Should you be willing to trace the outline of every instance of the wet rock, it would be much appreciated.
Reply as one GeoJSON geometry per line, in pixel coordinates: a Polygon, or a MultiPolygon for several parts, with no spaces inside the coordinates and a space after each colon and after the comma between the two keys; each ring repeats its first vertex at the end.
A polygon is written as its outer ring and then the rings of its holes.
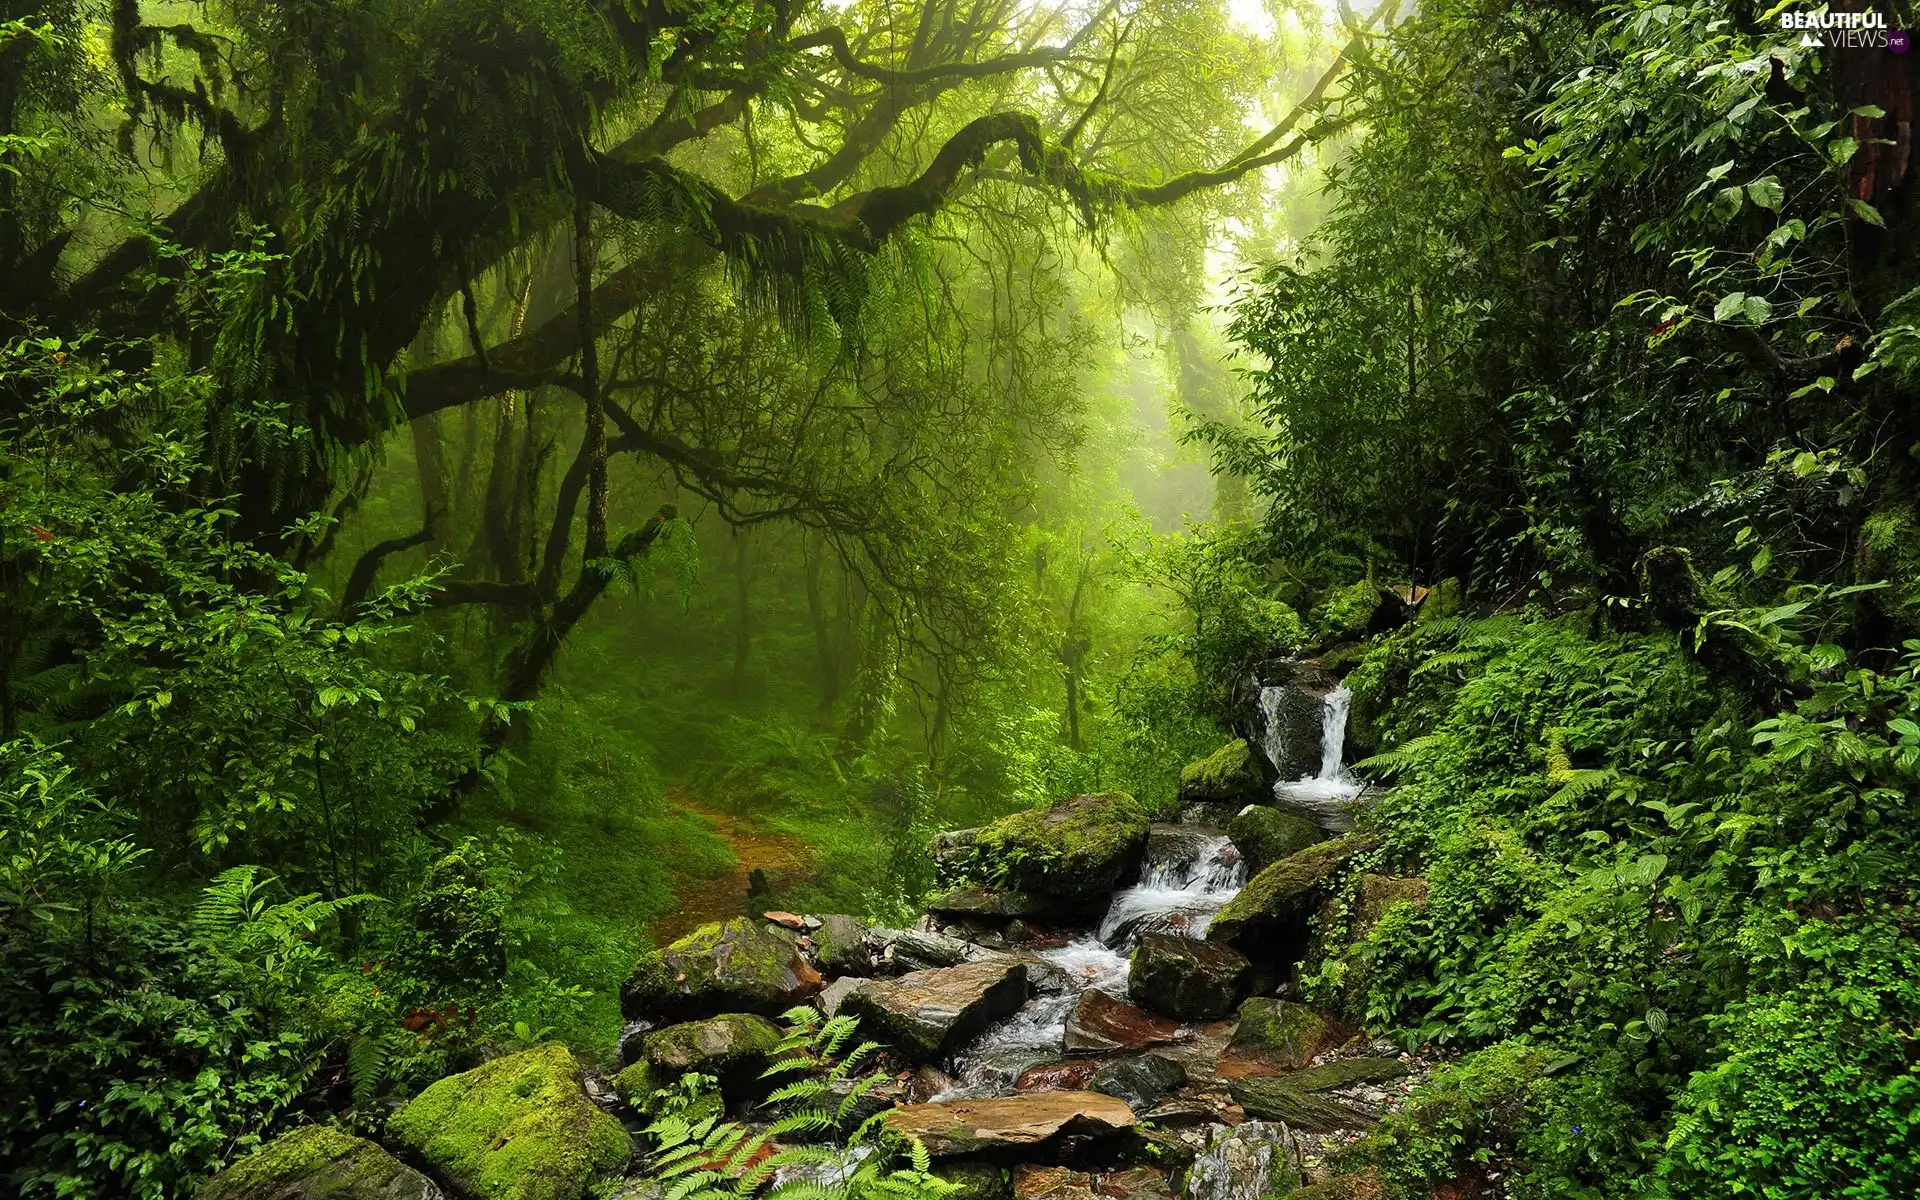
{"type": "Polygon", "coordinates": [[[1304,816],[1267,805],[1249,805],[1238,813],[1227,826],[1227,835],[1241,853],[1249,871],[1256,874],[1271,865],[1327,839],[1329,835],[1304,816]]]}
{"type": "Polygon", "coordinates": [[[864,982],[860,977],[844,976],[828,984],[814,999],[816,1006],[829,1018],[837,1016],[846,998],[864,982]]]}
{"type": "Polygon", "coordinates": [[[1286,1076],[1240,1079],[1232,1085],[1232,1095],[1249,1115],[1267,1120],[1282,1122],[1294,1129],[1314,1133],[1327,1133],[1343,1130],[1362,1130],[1371,1128],[1375,1121],[1371,1114],[1341,1102],[1292,1088],[1286,1076]]]}
{"type": "Polygon", "coordinates": [[[1046,1197],[1055,1200],[1089,1200],[1093,1195],[1093,1180],[1090,1174],[1058,1166],[1021,1163],[1013,1168],[1012,1192],[1016,1200],[1041,1200],[1046,1197]]]}
{"type": "Polygon", "coordinates": [[[1008,918],[1043,916],[1053,910],[1045,898],[1014,891],[999,891],[976,887],[953,890],[928,904],[928,911],[942,916],[970,918],[1008,918]]]}
{"type": "Polygon", "coordinates": [[[1160,1017],[1096,989],[1083,992],[1066,1024],[1065,1050],[1076,1053],[1143,1049],[1177,1040],[1184,1033],[1180,1023],[1160,1017]]]}
{"type": "Polygon", "coordinates": [[[723,1094],[729,1102],[762,1092],[760,1076],[782,1033],[769,1019],[753,1014],[725,1014],[707,1020],[674,1025],[642,1035],[629,1057],[629,1065],[614,1078],[614,1088],[624,1101],[640,1110],[655,1090],[670,1086],[687,1073],[698,1073],[718,1077],[723,1094]]]}
{"type": "Polygon", "coordinates": [[[1219,1062],[1218,1074],[1227,1079],[1298,1071],[1330,1047],[1344,1041],[1349,1031],[1333,1017],[1305,1005],[1266,997],[1252,997],[1241,1005],[1239,1022],[1229,1046],[1219,1062]]]}
{"type": "Polygon", "coordinates": [[[943,1070],[931,1065],[921,1065],[906,1082],[903,1097],[905,1103],[926,1103],[955,1085],[955,1080],[943,1070]]]}
{"type": "Polygon", "coordinates": [[[1130,796],[1120,792],[1079,796],[1057,802],[1050,807],[1014,813],[982,828],[973,846],[971,871],[976,878],[1002,880],[1016,890],[1049,898],[1071,908],[1091,908],[1105,903],[1110,892],[1136,870],[1146,841],[1149,823],[1145,810],[1130,796]]]}
{"type": "Polygon", "coordinates": [[[875,927],[869,931],[869,944],[881,946],[879,969],[896,973],[946,967],[990,957],[993,952],[964,940],[939,933],[875,927]]]}
{"type": "Polygon", "coordinates": [[[1306,919],[1320,903],[1324,888],[1351,858],[1376,844],[1369,835],[1354,833],[1313,845],[1263,869],[1216,915],[1208,931],[1207,940],[1258,948],[1268,958],[1294,962],[1306,944],[1306,919]]]}
{"type": "Polygon", "coordinates": [[[1219,1126],[1209,1131],[1205,1147],[1197,1154],[1185,1173],[1183,1191],[1189,1200],[1255,1200],[1284,1195],[1304,1181],[1300,1167],[1301,1151],[1298,1141],[1284,1125],[1251,1120],[1235,1127],[1219,1126]]]}
{"type": "Polygon", "coordinates": [[[386,1130],[393,1139],[457,1191],[476,1200],[577,1200],[596,1178],[622,1168],[631,1156],[633,1143],[619,1121],[594,1105],[580,1087],[577,1065],[566,1047],[552,1042],[436,1081],[391,1117],[386,1130]]]}
{"type": "Polygon", "coordinates": [[[1057,1137],[1101,1137],[1133,1127],[1134,1115],[1124,1101],[1097,1093],[1081,1091],[1053,1091],[986,1099],[975,1099],[905,1106],[891,1110],[884,1121],[896,1133],[919,1138],[934,1157],[946,1158],[1036,1146],[1057,1137]]]}
{"type": "Polygon", "coordinates": [[[645,1016],[684,1020],[731,1012],[749,1012],[775,1016],[812,995],[822,987],[822,975],[803,957],[792,931],[744,917],[703,925],[663,950],[646,956],[622,991],[623,1014],[629,1018],[645,1016]]]}
{"type": "Polygon", "coordinates": [[[1102,1064],[1093,1059],[1076,1059],[1036,1065],[1021,1072],[1015,1083],[1015,1090],[1019,1092],[1054,1090],[1085,1090],[1102,1064]]]}
{"type": "Polygon", "coordinates": [[[442,1193],[429,1179],[405,1165],[376,1144],[326,1126],[307,1126],[280,1136],[207,1181],[196,1194],[201,1200],[442,1200],[442,1193]]]}
{"type": "Polygon", "coordinates": [[[1412,1067],[1398,1058],[1363,1056],[1333,1060],[1281,1076],[1281,1082],[1299,1092],[1317,1092],[1365,1083],[1376,1083],[1403,1078],[1412,1073],[1412,1067]]]}
{"type": "Polygon", "coordinates": [[[1318,663],[1308,660],[1282,660],[1263,664],[1257,673],[1260,687],[1281,689],[1253,706],[1257,716],[1254,738],[1270,761],[1277,779],[1294,780],[1313,774],[1320,764],[1324,697],[1336,687],[1336,679],[1318,663]]]}
{"type": "Polygon", "coordinates": [[[857,918],[842,914],[826,914],[819,918],[819,925],[812,933],[814,958],[822,970],[834,975],[867,975],[873,971],[873,953],[869,946],[869,924],[857,918]]]}
{"type": "Polygon", "coordinates": [[[1237,739],[1222,746],[1207,757],[1187,765],[1180,773],[1178,795],[1182,802],[1228,802],[1271,798],[1271,778],[1265,773],[1263,757],[1244,739],[1237,739]]]}
{"type": "Polygon", "coordinates": [[[932,1173],[955,1189],[946,1200],[1013,1200],[1011,1173],[1007,1167],[992,1163],[957,1161],[937,1165],[932,1173]]]}
{"type": "Polygon", "coordinates": [[[1090,1089],[1125,1100],[1136,1111],[1149,1108],[1162,1097],[1186,1081],[1186,1072],[1179,1064],[1165,1057],[1150,1054],[1141,1056],[1115,1060],[1102,1064],[1091,1078],[1090,1089]]]}
{"type": "Polygon", "coordinates": [[[1020,1008],[1027,998],[1028,986],[1025,965],[1004,957],[910,974],[892,980],[867,980],[842,1001],[842,1011],[861,1018],[866,1032],[919,1061],[930,1061],[944,1056],[1020,1008]]]}
{"type": "Polygon", "coordinates": [[[1242,998],[1250,965],[1246,957],[1229,947],[1191,938],[1155,933],[1142,934],[1131,957],[1128,998],[1158,1013],[1184,1020],[1215,1020],[1229,1015],[1242,998]]]}

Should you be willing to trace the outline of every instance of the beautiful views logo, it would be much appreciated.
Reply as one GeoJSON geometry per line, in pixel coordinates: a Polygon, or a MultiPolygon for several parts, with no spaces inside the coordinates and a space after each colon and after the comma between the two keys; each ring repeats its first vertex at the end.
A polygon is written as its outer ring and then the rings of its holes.
{"type": "Polygon", "coordinates": [[[1807,47],[1838,49],[1883,49],[1900,55],[1908,50],[1911,40],[1908,31],[1890,28],[1887,15],[1876,12],[1836,12],[1821,10],[1788,10],[1778,14],[1783,29],[1800,34],[1800,44],[1807,47]]]}

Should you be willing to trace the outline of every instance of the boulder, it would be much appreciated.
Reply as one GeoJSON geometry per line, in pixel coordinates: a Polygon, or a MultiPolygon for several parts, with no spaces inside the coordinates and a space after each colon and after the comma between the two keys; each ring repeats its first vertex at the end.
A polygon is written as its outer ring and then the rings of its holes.
{"type": "Polygon", "coordinates": [[[671,1085],[685,1074],[696,1073],[718,1077],[723,1095],[731,1102],[761,1092],[760,1077],[782,1035],[779,1027],[757,1014],[725,1014],[707,1020],[680,1024],[649,1032],[638,1039],[627,1067],[614,1078],[614,1088],[621,1098],[638,1110],[654,1091],[671,1085]]]}
{"type": "Polygon", "coordinates": [[[952,891],[932,901],[927,907],[927,911],[944,917],[1006,919],[1047,915],[1053,908],[1044,898],[1015,891],[998,891],[975,886],[952,891]]]}
{"type": "Polygon", "coordinates": [[[1128,991],[1129,999],[1158,1013],[1183,1020],[1215,1020],[1229,1015],[1242,999],[1250,964],[1244,956],[1227,946],[1167,934],[1148,933],[1141,936],[1132,954],[1128,991]]]}
{"type": "Polygon", "coordinates": [[[942,1058],[998,1021],[1020,1009],[1028,995],[1026,965],[1009,958],[995,958],[933,970],[913,972],[894,980],[868,980],[847,995],[840,1010],[861,1018],[865,1032],[920,1062],[942,1058]]]}
{"type": "Polygon", "coordinates": [[[1148,832],[1148,814],[1132,797],[1121,792],[1079,796],[1057,802],[1047,809],[1026,810],[1001,818],[981,830],[972,849],[972,875],[1025,892],[1040,895],[1077,910],[1104,905],[1113,889],[1136,871],[1148,832]]]}
{"type": "Polygon", "coordinates": [[[1096,989],[1090,989],[1082,993],[1066,1025],[1064,1044],[1067,1051],[1073,1053],[1138,1050],[1175,1041],[1185,1033],[1181,1023],[1160,1017],[1096,989]]]}
{"type": "Polygon", "coordinates": [[[1295,961],[1305,945],[1307,918],[1320,903],[1325,886],[1350,859],[1376,844],[1369,836],[1356,833],[1315,844],[1263,869],[1217,913],[1206,935],[1209,941],[1260,947],[1267,957],[1295,961]]]}
{"type": "Polygon", "coordinates": [[[1306,817],[1266,805],[1249,805],[1234,817],[1227,827],[1227,835],[1240,852],[1249,872],[1256,874],[1267,867],[1328,838],[1328,834],[1306,817]]]}
{"type": "Polygon", "coordinates": [[[1323,1052],[1345,1040],[1349,1032],[1333,1017],[1304,1005],[1266,997],[1254,997],[1241,1004],[1239,1023],[1218,1067],[1218,1073],[1225,1078],[1240,1078],[1300,1070],[1323,1052]]]}
{"type": "Polygon", "coordinates": [[[1186,1171],[1183,1190],[1189,1200],[1259,1200],[1285,1194],[1304,1180],[1300,1165],[1304,1150],[1287,1126],[1260,1121],[1249,1121],[1236,1126],[1215,1125],[1208,1131],[1206,1143],[1186,1171]]]}
{"type": "Polygon", "coordinates": [[[282,1135],[208,1180],[196,1193],[200,1200],[442,1200],[442,1193],[429,1179],[397,1160],[378,1145],[327,1126],[306,1126],[282,1135]]]}
{"type": "Polygon", "coordinates": [[[1169,1058],[1151,1054],[1139,1056],[1114,1060],[1102,1064],[1091,1078],[1090,1089],[1125,1100],[1136,1112],[1147,1109],[1169,1092],[1186,1082],[1186,1070],[1169,1058]]]}
{"type": "Polygon", "coordinates": [[[569,1050],[556,1043],[548,1043],[436,1081],[391,1117],[386,1128],[394,1140],[459,1192],[476,1200],[578,1200],[596,1178],[622,1169],[632,1153],[631,1139],[619,1121],[593,1104],[580,1086],[578,1068],[569,1050]]]}
{"type": "Polygon", "coordinates": [[[823,1014],[830,1018],[838,1015],[840,1009],[846,997],[861,986],[863,980],[855,976],[843,976],[832,981],[814,998],[814,1002],[823,1014]]]}
{"type": "Polygon", "coordinates": [[[1262,665],[1258,672],[1259,694],[1253,739],[1269,759],[1278,779],[1290,781],[1313,775],[1320,767],[1324,700],[1338,683],[1319,663],[1308,660],[1281,660],[1262,665]]]}
{"type": "Polygon", "coordinates": [[[1350,938],[1357,941],[1367,936],[1379,923],[1388,909],[1397,904],[1405,903],[1422,910],[1427,906],[1429,889],[1424,877],[1397,877],[1368,873],[1360,877],[1359,904],[1350,938]]]}
{"type": "Polygon", "coordinates": [[[1281,1082],[1298,1092],[1316,1092],[1351,1086],[1362,1083],[1378,1083],[1405,1077],[1411,1073],[1411,1068],[1399,1059],[1387,1057],[1361,1056],[1334,1060],[1280,1076],[1281,1082]]]}
{"type": "Polygon", "coordinates": [[[869,932],[869,944],[882,947],[876,969],[883,973],[899,973],[951,966],[992,957],[994,952],[964,940],[939,933],[874,927],[869,932]]]}
{"type": "Polygon", "coordinates": [[[842,914],[826,914],[819,918],[820,924],[812,933],[814,958],[821,969],[833,975],[867,975],[873,970],[873,955],[868,943],[869,924],[857,918],[842,914]]]}
{"type": "Polygon", "coordinates": [[[1141,1166],[1103,1174],[1094,1181],[1094,1194],[1114,1200],[1172,1200],[1173,1188],[1165,1172],[1155,1167],[1141,1166]]]}
{"type": "Polygon", "coordinates": [[[950,885],[963,882],[973,864],[975,847],[981,830],[976,827],[938,833],[929,842],[929,853],[934,862],[936,877],[941,883],[950,885]]]}
{"type": "Polygon", "coordinates": [[[944,1158],[1016,1150],[1046,1142],[1058,1136],[1101,1136],[1130,1128],[1135,1123],[1132,1109],[1122,1100],[1091,1091],[1052,1091],[985,1099],[973,1099],[905,1106],[891,1110],[883,1120],[893,1132],[919,1139],[933,1157],[944,1158]]]}
{"type": "Polygon", "coordinates": [[[1376,1122],[1372,1115],[1350,1105],[1294,1089],[1285,1076],[1238,1079],[1231,1087],[1233,1097],[1249,1115],[1267,1120],[1281,1122],[1294,1129],[1312,1133],[1330,1133],[1342,1130],[1362,1130],[1371,1128],[1376,1122]]]}
{"type": "Polygon", "coordinates": [[[684,1020],[731,1012],[750,1012],[775,1017],[818,991],[824,980],[802,954],[794,932],[743,916],[703,925],[666,948],[645,957],[621,992],[623,1012],[629,1018],[644,1016],[684,1020]]]}
{"type": "Polygon", "coordinates": [[[953,1188],[946,1200],[1012,1200],[1011,1172],[1004,1166],[992,1163],[958,1161],[938,1165],[932,1173],[953,1188]]]}
{"type": "Polygon", "coordinates": [[[1013,1168],[1013,1195],[1016,1200],[1093,1200],[1093,1179],[1090,1174],[1059,1166],[1049,1166],[1022,1162],[1013,1168]]]}
{"type": "Polygon", "coordinates": [[[1071,1059],[1032,1066],[1022,1071],[1016,1080],[1015,1090],[1019,1092],[1054,1090],[1085,1090],[1102,1064],[1092,1059],[1071,1059]]]}
{"type": "Polygon", "coordinates": [[[1257,800],[1270,797],[1271,779],[1265,775],[1263,757],[1244,739],[1236,739],[1222,746],[1207,757],[1189,764],[1181,770],[1177,795],[1182,802],[1224,802],[1257,800]]]}

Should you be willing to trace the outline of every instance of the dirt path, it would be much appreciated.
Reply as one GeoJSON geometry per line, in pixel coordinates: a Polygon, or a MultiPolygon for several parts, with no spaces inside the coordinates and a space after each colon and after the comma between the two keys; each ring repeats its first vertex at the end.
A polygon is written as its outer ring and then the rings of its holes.
{"type": "MultiPolygon", "coordinates": [[[[657,944],[664,945],[705,922],[750,913],[748,889],[752,871],[763,871],[769,884],[777,890],[804,877],[814,857],[814,849],[799,838],[770,829],[753,818],[716,811],[694,802],[677,789],[669,789],[666,796],[670,803],[707,821],[737,859],[733,870],[717,876],[683,880],[676,890],[676,906],[673,912],[654,920],[647,931],[657,944]]],[[[769,907],[756,901],[754,912],[769,907]]]]}

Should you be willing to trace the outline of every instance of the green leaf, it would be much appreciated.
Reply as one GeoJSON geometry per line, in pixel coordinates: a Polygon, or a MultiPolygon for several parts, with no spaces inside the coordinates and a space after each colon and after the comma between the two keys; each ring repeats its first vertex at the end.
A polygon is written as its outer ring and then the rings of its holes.
{"type": "Polygon", "coordinates": [[[1783,205],[1785,196],[1784,187],[1775,176],[1767,176],[1748,183],[1745,189],[1747,199],[1757,207],[1778,212],[1783,205]]]}
{"type": "Polygon", "coordinates": [[[1849,197],[1847,201],[1849,206],[1858,217],[1872,226],[1885,228],[1884,218],[1874,206],[1860,199],[1849,197]]]}
{"type": "Polygon", "coordinates": [[[1770,318],[1772,310],[1771,302],[1762,297],[1748,294],[1744,299],[1742,306],[1742,313],[1750,323],[1760,325],[1770,318]]]}
{"type": "Polygon", "coordinates": [[[1743,310],[1746,297],[1744,292],[1731,292],[1720,298],[1714,309],[1714,320],[1722,322],[1730,321],[1743,310]]]}
{"type": "Polygon", "coordinates": [[[1827,145],[1830,159],[1835,166],[1843,166],[1851,160],[1858,150],[1859,144],[1856,140],[1850,137],[1843,137],[1835,139],[1827,145]]]}
{"type": "Polygon", "coordinates": [[[1711,211],[1714,216],[1722,220],[1728,220],[1738,214],[1744,202],[1743,189],[1737,186],[1722,188],[1716,193],[1711,204],[1711,211]]]}

